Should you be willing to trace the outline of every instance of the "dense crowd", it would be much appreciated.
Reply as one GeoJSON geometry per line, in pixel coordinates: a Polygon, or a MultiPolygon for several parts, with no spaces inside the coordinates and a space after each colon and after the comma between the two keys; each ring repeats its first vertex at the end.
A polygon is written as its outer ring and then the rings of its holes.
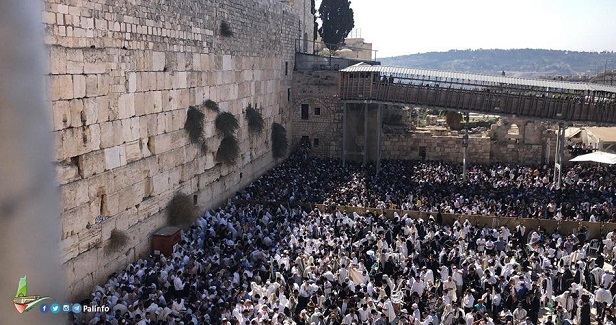
{"type": "Polygon", "coordinates": [[[183,234],[180,248],[170,257],[154,257],[134,263],[118,274],[113,274],[105,285],[96,288],[91,300],[84,303],[111,307],[108,313],[88,313],[80,315],[76,324],[382,324],[515,324],[538,324],[542,308],[550,308],[543,324],[591,323],[591,307],[596,315],[592,317],[603,324],[612,324],[612,298],[616,293],[616,280],[611,266],[605,263],[605,257],[611,259],[615,249],[616,235],[608,233],[597,259],[587,256],[589,243],[572,236],[546,233],[540,229],[528,230],[520,225],[514,229],[478,227],[462,219],[450,226],[438,224],[433,218],[422,220],[397,215],[391,219],[370,214],[362,215],[339,212],[331,214],[286,207],[240,206],[229,204],[224,208],[207,213],[183,234]]]}
{"type": "Polygon", "coordinates": [[[182,233],[182,241],[172,256],[153,256],[138,261],[110,277],[107,283],[97,287],[85,304],[111,307],[109,311],[78,314],[74,324],[274,324],[364,324],[465,325],[500,324],[613,324],[612,302],[616,292],[616,277],[610,264],[616,251],[616,234],[607,233],[592,256],[589,242],[583,237],[518,226],[514,229],[473,225],[462,217],[452,225],[441,224],[439,218],[417,219],[397,214],[393,217],[335,211],[331,213],[286,205],[279,202],[321,202],[360,206],[400,207],[411,210],[564,218],[610,217],[613,171],[599,167],[572,167],[567,171],[563,188],[555,190],[549,178],[550,168],[495,165],[470,167],[468,181],[460,180],[458,166],[436,162],[385,162],[379,175],[352,163],[344,167],[337,161],[310,158],[305,152],[299,152],[237,195],[237,199],[278,202],[269,204],[229,203],[224,207],[208,212],[182,233]]]}
{"type": "Polygon", "coordinates": [[[461,214],[489,215],[534,218],[548,218],[595,221],[616,221],[613,201],[616,190],[616,173],[614,167],[579,163],[565,168],[561,187],[557,189],[553,179],[553,167],[544,165],[528,166],[498,164],[469,166],[467,181],[463,180],[460,164],[429,161],[383,161],[378,175],[373,167],[363,168],[358,163],[348,162],[345,168],[339,160],[313,158],[298,152],[277,168],[255,182],[235,197],[242,199],[275,202],[290,202],[319,203],[378,208],[387,208],[461,214]]]}

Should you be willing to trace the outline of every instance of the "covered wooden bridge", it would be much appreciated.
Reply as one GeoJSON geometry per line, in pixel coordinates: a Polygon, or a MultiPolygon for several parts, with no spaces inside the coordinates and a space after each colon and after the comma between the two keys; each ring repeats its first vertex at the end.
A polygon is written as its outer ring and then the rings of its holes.
{"type": "Polygon", "coordinates": [[[346,102],[364,102],[369,101],[377,103],[407,104],[436,107],[458,111],[500,115],[508,115],[565,122],[579,122],[593,124],[616,124],[616,87],[607,85],[521,78],[432,70],[371,65],[361,63],[341,70],[340,99],[346,102]]]}

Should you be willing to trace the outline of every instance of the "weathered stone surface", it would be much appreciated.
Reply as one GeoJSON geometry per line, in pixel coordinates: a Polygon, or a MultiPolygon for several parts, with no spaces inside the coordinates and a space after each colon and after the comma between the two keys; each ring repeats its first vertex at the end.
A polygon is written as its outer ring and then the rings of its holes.
{"type": "Polygon", "coordinates": [[[105,170],[106,161],[105,156],[105,152],[102,150],[98,150],[79,156],[78,162],[79,168],[84,178],[88,178],[94,175],[101,173],[105,170]]]}
{"type": "Polygon", "coordinates": [[[130,162],[136,161],[142,158],[141,146],[139,140],[136,140],[125,144],[126,157],[127,163],[132,163],[130,162]]]}
{"type": "Polygon", "coordinates": [[[50,75],[49,77],[51,90],[50,94],[50,98],[52,101],[66,99],[73,99],[73,81],[71,75],[50,75]]]}
{"type": "Polygon", "coordinates": [[[63,210],[66,211],[74,208],[80,205],[87,203],[89,199],[88,190],[88,184],[87,180],[80,180],[61,186],[60,189],[63,210]]]}
{"type": "Polygon", "coordinates": [[[126,165],[127,161],[126,160],[126,154],[124,146],[116,146],[110,148],[104,149],[105,165],[105,170],[110,170],[122,166],[126,165]]]}
{"type": "MultiPolygon", "coordinates": [[[[223,196],[234,192],[238,186],[235,179],[229,178],[217,185],[214,180],[232,169],[216,167],[212,153],[220,141],[213,127],[216,112],[206,112],[206,141],[211,151],[204,154],[197,145],[188,143],[184,127],[188,106],[201,104],[207,98],[218,101],[221,109],[232,112],[245,125],[240,113],[247,103],[259,103],[269,126],[272,120],[288,122],[286,90],[290,85],[290,77],[283,77],[281,61],[293,61],[296,24],[304,7],[295,3],[284,8],[266,3],[228,0],[208,6],[196,6],[193,12],[182,12],[183,19],[177,20],[178,7],[161,4],[147,5],[134,0],[114,6],[93,5],[82,1],[74,1],[69,5],[50,0],[45,0],[44,24],[50,59],[49,87],[57,161],[65,161],[57,173],[62,183],[63,227],[62,260],[65,264],[71,293],[82,293],[128,260],[124,253],[104,255],[103,248],[112,226],[131,230],[135,239],[127,246],[131,259],[149,249],[149,241],[143,237],[164,224],[164,209],[176,191],[195,192],[202,172],[208,168],[210,183],[202,185],[199,201],[206,207],[221,200],[223,196]],[[214,30],[201,26],[203,22],[220,20],[219,13],[235,23],[236,36],[220,41],[214,30]],[[86,229],[99,213],[108,216],[114,220],[86,229]],[[144,12],[156,12],[162,19],[152,20],[143,18],[144,12]],[[272,30],[272,25],[282,32],[275,37],[261,35],[272,30]]],[[[255,145],[268,166],[272,161],[264,136],[250,143],[248,132],[237,130],[242,152],[255,145]]],[[[251,179],[245,165],[252,165],[248,158],[242,158],[234,168],[246,171],[245,180],[251,179]]]]}

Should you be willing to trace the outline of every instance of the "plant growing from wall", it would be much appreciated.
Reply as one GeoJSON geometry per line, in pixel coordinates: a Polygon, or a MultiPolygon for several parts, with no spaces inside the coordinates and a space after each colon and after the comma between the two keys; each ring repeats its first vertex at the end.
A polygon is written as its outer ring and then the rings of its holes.
{"type": "Polygon", "coordinates": [[[239,127],[239,123],[236,117],[232,114],[228,112],[222,112],[217,115],[215,122],[215,126],[217,130],[221,133],[223,137],[233,136],[236,129],[239,127]]]}
{"type": "Polygon", "coordinates": [[[232,135],[228,136],[225,136],[222,140],[216,154],[216,160],[221,162],[227,165],[232,165],[236,162],[239,155],[239,145],[238,141],[236,137],[232,135]]]}
{"type": "Polygon", "coordinates": [[[113,229],[105,247],[106,253],[111,253],[120,251],[124,247],[125,247],[129,240],[129,238],[126,232],[117,229],[113,229]]]}
{"type": "Polygon", "coordinates": [[[220,34],[224,37],[233,37],[234,35],[234,33],[229,23],[228,22],[223,20],[220,25],[220,34]]]}
{"type": "Polygon", "coordinates": [[[217,103],[210,99],[208,99],[203,102],[202,106],[210,110],[217,112],[219,112],[219,107],[217,103]]]}
{"type": "Polygon", "coordinates": [[[179,192],[174,195],[167,208],[168,221],[170,225],[179,226],[183,226],[190,225],[197,217],[197,212],[194,204],[192,199],[187,195],[179,192]]]}
{"type": "Polygon", "coordinates": [[[278,123],[273,123],[272,128],[271,134],[272,144],[272,154],[274,158],[281,158],[285,156],[287,150],[288,144],[287,136],[285,127],[278,123]]]}
{"type": "Polygon", "coordinates": [[[204,124],[205,114],[196,107],[190,106],[187,112],[187,118],[185,123],[184,128],[188,134],[189,139],[191,143],[198,144],[203,152],[207,152],[207,146],[205,142],[204,135],[204,124]]]}
{"type": "Polygon", "coordinates": [[[254,108],[249,104],[247,108],[246,109],[246,113],[245,117],[247,121],[249,131],[255,133],[260,133],[263,131],[264,127],[264,120],[261,113],[254,108]]]}

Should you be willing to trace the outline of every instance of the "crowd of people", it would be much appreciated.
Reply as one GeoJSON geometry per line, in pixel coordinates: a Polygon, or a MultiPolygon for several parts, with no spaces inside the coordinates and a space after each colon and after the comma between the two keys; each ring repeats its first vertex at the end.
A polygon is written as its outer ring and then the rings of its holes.
{"type": "Polygon", "coordinates": [[[390,218],[369,213],[326,212],[280,202],[321,202],[360,206],[394,205],[414,210],[492,213],[506,215],[523,208],[532,216],[570,218],[567,203],[574,213],[603,215],[598,211],[611,207],[612,172],[597,167],[569,169],[562,189],[553,189],[547,167],[495,166],[472,166],[467,181],[461,180],[455,165],[432,162],[385,162],[379,175],[353,164],[342,167],[339,161],[310,158],[305,152],[298,152],[236,196],[245,202],[229,202],[226,206],[207,212],[182,234],[182,241],[172,256],[153,256],[138,261],[110,277],[107,283],[97,287],[85,304],[109,307],[109,311],[90,312],[76,315],[75,324],[274,324],[359,324],[470,325],[513,324],[613,324],[612,302],[616,292],[616,278],[610,263],[616,251],[616,234],[608,233],[602,240],[598,251],[589,256],[589,241],[569,234],[549,233],[542,229],[527,229],[521,224],[514,229],[474,225],[462,217],[451,226],[433,217],[423,220],[397,214],[390,218]],[[268,201],[273,203],[257,204],[247,201],[268,201]]]}
{"type": "Polygon", "coordinates": [[[237,195],[238,199],[272,202],[288,202],[321,203],[361,207],[384,208],[448,213],[533,218],[553,218],[563,220],[616,221],[613,198],[616,188],[616,170],[609,166],[585,165],[571,165],[564,170],[560,189],[553,181],[553,167],[545,165],[529,166],[499,164],[487,165],[470,165],[468,171],[468,180],[462,180],[461,165],[434,161],[400,161],[396,160],[382,161],[379,173],[371,166],[363,169],[360,163],[348,162],[344,168],[339,160],[318,158],[310,158],[304,154],[299,153],[292,156],[276,169],[262,177],[237,195]]]}

